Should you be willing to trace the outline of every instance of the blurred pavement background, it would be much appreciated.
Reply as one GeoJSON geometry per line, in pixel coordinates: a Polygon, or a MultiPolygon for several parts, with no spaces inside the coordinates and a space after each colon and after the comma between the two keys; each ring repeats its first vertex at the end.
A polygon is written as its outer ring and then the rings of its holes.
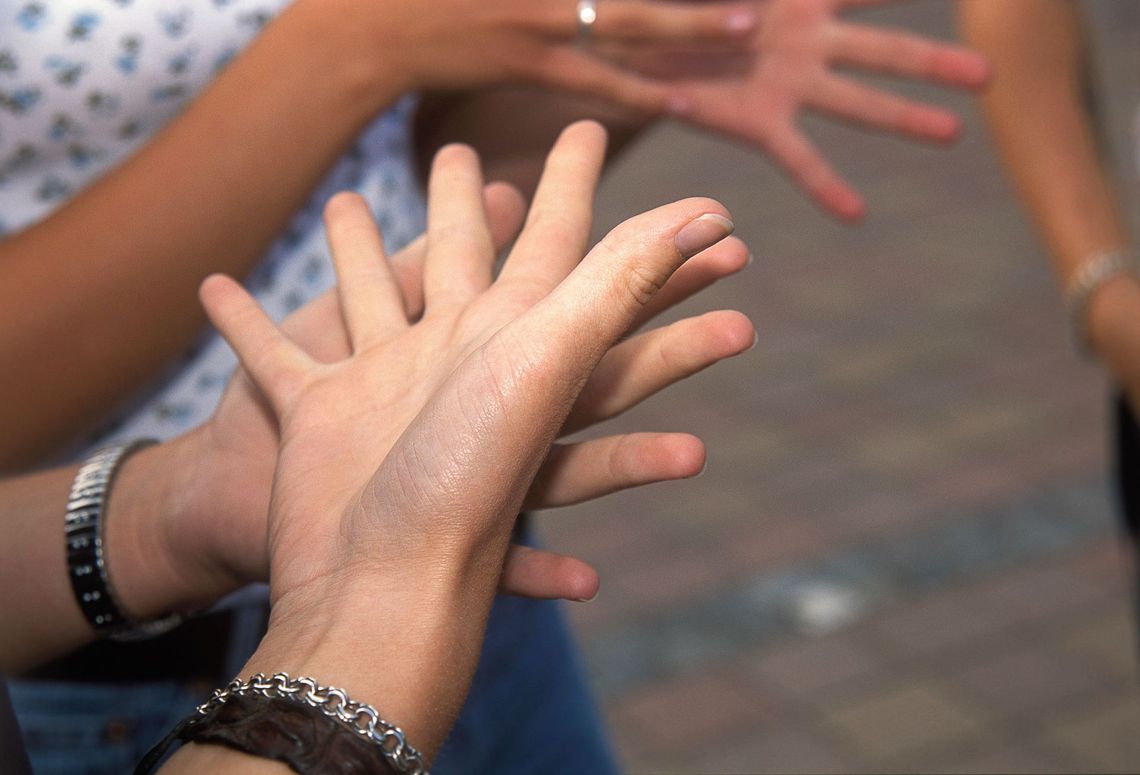
{"type": "MultiPolygon", "coordinates": [[[[1140,772],[1140,711],[1127,559],[1120,551],[1107,477],[1106,382],[1097,368],[1074,355],[1046,263],[1000,175],[969,97],[909,88],[952,106],[967,118],[967,133],[952,150],[930,149],[815,121],[809,127],[837,168],[868,196],[871,216],[857,229],[837,225],[815,210],[759,153],[677,126],[659,127],[636,146],[607,179],[599,204],[598,234],[630,214],[682,196],[707,194],[725,202],[757,260],[743,275],[723,282],[681,311],[736,307],[750,315],[761,334],[756,349],[670,390],[606,429],[686,430],[702,436],[709,448],[708,469],[695,481],[654,486],[540,518],[545,542],[593,561],[603,576],[599,599],[571,607],[585,656],[626,767],[632,772],[1140,772]]],[[[918,2],[873,13],[882,20],[950,38],[950,2],[918,2]]]]}

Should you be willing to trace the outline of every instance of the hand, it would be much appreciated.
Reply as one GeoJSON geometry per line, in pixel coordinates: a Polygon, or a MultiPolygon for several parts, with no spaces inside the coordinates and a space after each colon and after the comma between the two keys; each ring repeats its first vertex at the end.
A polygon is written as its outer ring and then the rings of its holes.
{"type": "MultiPolygon", "coordinates": [[[[623,69],[592,54],[587,47],[579,46],[576,0],[437,0],[431,3],[349,0],[330,13],[348,23],[348,37],[381,58],[377,67],[402,80],[405,90],[446,90],[508,82],[527,82],[605,98],[623,105],[656,113],[669,108],[671,88],[623,69]]],[[[604,0],[603,10],[591,28],[591,40],[623,53],[668,44],[716,44],[732,47],[745,44],[757,21],[750,3],[738,0],[716,2],[637,0],[604,0]]]]}
{"type": "Polygon", "coordinates": [[[976,89],[985,85],[990,71],[985,58],[966,49],[891,30],[840,21],[837,15],[848,8],[882,4],[898,0],[755,0],[759,20],[749,51],[642,57],[636,68],[655,78],[671,79],[685,106],[679,118],[734,136],[763,148],[813,200],[830,213],[847,220],[859,219],[864,213],[863,198],[842,179],[796,124],[800,112],[808,108],[855,124],[891,132],[922,141],[949,142],[957,137],[961,124],[952,112],[909,100],[834,72],[835,65],[924,80],[950,87],[976,89]]]}
{"type": "MultiPolygon", "coordinates": [[[[182,588],[214,598],[248,581],[267,578],[266,515],[278,440],[276,421],[242,372],[238,372],[210,423],[172,444],[181,447],[180,462],[165,466],[181,477],[171,489],[179,503],[164,522],[165,544],[182,588]]],[[[609,352],[576,403],[565,430],[572,432],[619,413],[662,388],[748,346],[753,338],[751,325],[735,312],[713,312],[634,337],[609,352]]],[[[564,505],[630,486],[696,474],[703,465],[703,448],[686,434],[632,434],[554,448],[525,504],[529,510],[564,505]]],[[[561,154],[552,155],[552,166],[517,249],[541,250],[541,240],[554,239],[554,232],[572,232],[574,246],[583,251],[590,220],[589,198],[600,167],[601,146],[596,131],[579,127],[565,137],[561,154]],[[569,209],[563,195],[570,178],[579,178],[576,194],[587,200],[569,209]]],[[[589,598],[597,589],[596,572],[577,559],[514,546],[502,581],[504,592],[539,597],[589,598]]],[[[636,321],[639,327],[667,308],[745,265],[748,253],[740,241],[732,237],[697,255],[676,273],[636,321]]],[[[291,316],[282,327],[292,340],[318,361],[336,361],[351,354],[337,301],[330,293],[291,316]]],[[[438,218],[434,230],[391,258],[410,320],[423,311],[423,264],[440,250],[438,218]]],[[[495,249],[515,235],[524,205],[510,187],[494,183],[483,192],[495,249]]],[[[336,235],[371,229],[365,209],[350,196],[330,202],[328,226],[335,250],[344,243],[336,235]]],[[[446,198],[437,187],[431,206],[439,210],[446,198]]],[[[390,433],[406,419],[395,418],[390,433]]]]}
{"type": "MultiPolygon", "coordinates": [[[[468,149],[452,145],[438,155],[429,189],[428,253],[424,264],[425,312],[420,320],[409,323],[398,285],[383,259],[381,243],[367,212],[353,196],[331,202],[330,235],[338,273],[341,307],[354,349],[350,358],[323,364],[309,357],[270,322],[244,290],[230,279],[215,275],[202,285],[204,307],[268,400],[282,435],[269,515],[270,577],[275,597],[332,573],[355,554],[404,557],[397,564],[425,561],[447,552],[448,534],[465,544],[470,525],[449,523],[449,511],[413,509],[406,519],[427,522],[419,527],[382,525],[392,536],[345,541],[346,534],[376,529],[377,513],[361,506],[360,499],[390,499],[438,484],[446,491],[438,496],[467,498],[484,489],[454,491],[436,468],[434,445],[450,452],[437,461],[447,466],[469,457],[497,461],[489,470],[492,483],[504,481],[496,466],[517,467],[527,482],[537,474],[550,441],[562,426],[593,369],[676,267],[643,274],[636,246],[670,237],[665,256],[649,255],[642,260],[681,262],[672,241],[681,211],[704,244],[680,243],[688,256],[724,238],[731,227],[714,203],[696,199],[644,216],[645,226],[629,225],[595,249],[565,289],[559,283],[575,265],[585,237],[592,194],[603,152],[600,128],[588,122],[569,128],[553,151],[529,221],[496,282],[490,281],[494,251],[482,214],[477,161],[468,149]],[[482,415],[502,411],[501,402],[531,380],[532,358],[544,363],[544,380],[560,375],[569,380],[552,394],[545,390],[529,421],[511,420],[511,425],[543,440],[539,455],[519,460],[498,460],[513,445],[510,439],[473,447],[436,437],[396,468],[426,464],[426,470],[391,491],[371,485],[376,466],[415,422],[428,422],[434,433],[463,438],[486,434],[482,415]],[[537,305],[545,331],[534,330],[522,350],[503,350],[503,329],[537,305]],[[640,304],[603,309],[610,283],[623,279],[640,293],[640,304]],[[611,278],[596,255],[616,253],[632,264],[611,278]],[[439,391],[467,372],[472,392],[439,391]],[[570,335],[558,331],[588,313],[597,319],[570,335]],[[424,412],[434,401],[446,404],[446,423],[424,412]],[[576,349],[568,354],[542,343],[568,337],[576,349]],[[366,520],[360,527],[346,528],[341,519],[366,520]],[[550,315],[568,305],[566,322],[550,315]],[[582,298],[555,302],[574,292],[582,298]]],[[[752,339],[750,326],[732,312],[736,329],[752,339]]],[[[521,507],[525,486],[511,509],[521,507]]]]}
{"type": "MultiPolygon", "coordinates": [[[[351,198],[336,201],[346,219],[334,238],[340,297],[353,354],[330,364],[311,359],[272,324],[239,285],[217,275],[204,282],[201,295],[209,314],[233,346],[281,424],[281,443],[270,512],[271,597],[273,605],[269,631],[242,673],[285,671],[342,687],[354,698],[377,704],[429,758],[454,720],[476,664],[490,605],[507,553],[511,527],[530,484],[591,373],[625,332],[634,327],[656,293],[685,259],[725,237],[732,227],[723,208],[709,200],[690,198],[636,217],[615,229],[579,263],[578,253],[603,136],[595,124],[568,128],[553,152],[526,229],[494,282],[488,230],[481,226],[478,169],[470,150],[454,146],[442,150],[434,166],[424,288],[425,312],[410,322],[370,221],[353,215],[351,198]],[[417,407],[409,423],[394,429],[390,420],[395,404],[417,407]],[[388,385],[411,368],[419,380],[394,395],[388,385]]],[[[222,748],[187,746],[170,761],[171,771],[237,771],[238,761],[222,748]]]]}

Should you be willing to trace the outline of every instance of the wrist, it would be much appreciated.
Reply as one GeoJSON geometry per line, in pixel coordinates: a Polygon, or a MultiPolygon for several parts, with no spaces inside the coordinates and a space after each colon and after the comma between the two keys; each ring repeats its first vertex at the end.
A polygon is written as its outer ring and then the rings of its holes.
{"type": "Polygon", "coordinates": [[[317,580],[274,599],[268,632],[240,675],[282,672],[311,676],[320,682],[343,688],[355,700],[372,704],[386,720],[404,729],[410,743],[430,757],[442,742],[459,711],[476,665],[494,589],[476,591],[433,569],[422,568],[410,578],[397,573],[344,569],[328,579],[317,580]]]}
{"type": "Polygon", "coordinates": [[[1093,349],[1120,381],[1126,384],[1140,384],[1140,358],[1136,358],[1140,350],[1140,277],[1131,272],[1123,272],[1106,281],[1090,299],[1087,312],[1089,340],[1093,349]]]}
{"type": "Polygon", "coordinates": [[[195,458],[195,441],[189,436],[139,451],[123,462],[110,492],[104,529],[105,556],[108,572],[120,602],[128,614],[137,619],[149,619],[174,611],[192,611],[204,608],[238,586],[233,579],[215,568],[200,546],[179,542],[176,527],[194,518],[185,495],[195,458]]]}

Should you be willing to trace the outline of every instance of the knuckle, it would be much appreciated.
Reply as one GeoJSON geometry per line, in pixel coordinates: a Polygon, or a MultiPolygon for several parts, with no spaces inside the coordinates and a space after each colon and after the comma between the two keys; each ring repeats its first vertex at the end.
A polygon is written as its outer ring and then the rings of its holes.
{"type": "Polygon", "coordinates": [[[662,287],[665,280],[662,272],[649,265],[639,263],[627,268],[625,280],[626,297],[636,309],[645,306],[662,287]]]}

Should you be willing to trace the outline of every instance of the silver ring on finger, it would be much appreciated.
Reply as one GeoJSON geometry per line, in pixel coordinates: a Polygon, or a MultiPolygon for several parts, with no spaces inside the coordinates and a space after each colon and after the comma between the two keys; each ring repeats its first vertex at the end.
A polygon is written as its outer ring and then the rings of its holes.
{"type": "Polygon", "coordinates": [[[593,27],[597,19],[597,12],[598,0],[578,0],[576,8],[577,24],[577,38],[579,43],[583,45],[588,45],[592,37],[593,27]]]}

